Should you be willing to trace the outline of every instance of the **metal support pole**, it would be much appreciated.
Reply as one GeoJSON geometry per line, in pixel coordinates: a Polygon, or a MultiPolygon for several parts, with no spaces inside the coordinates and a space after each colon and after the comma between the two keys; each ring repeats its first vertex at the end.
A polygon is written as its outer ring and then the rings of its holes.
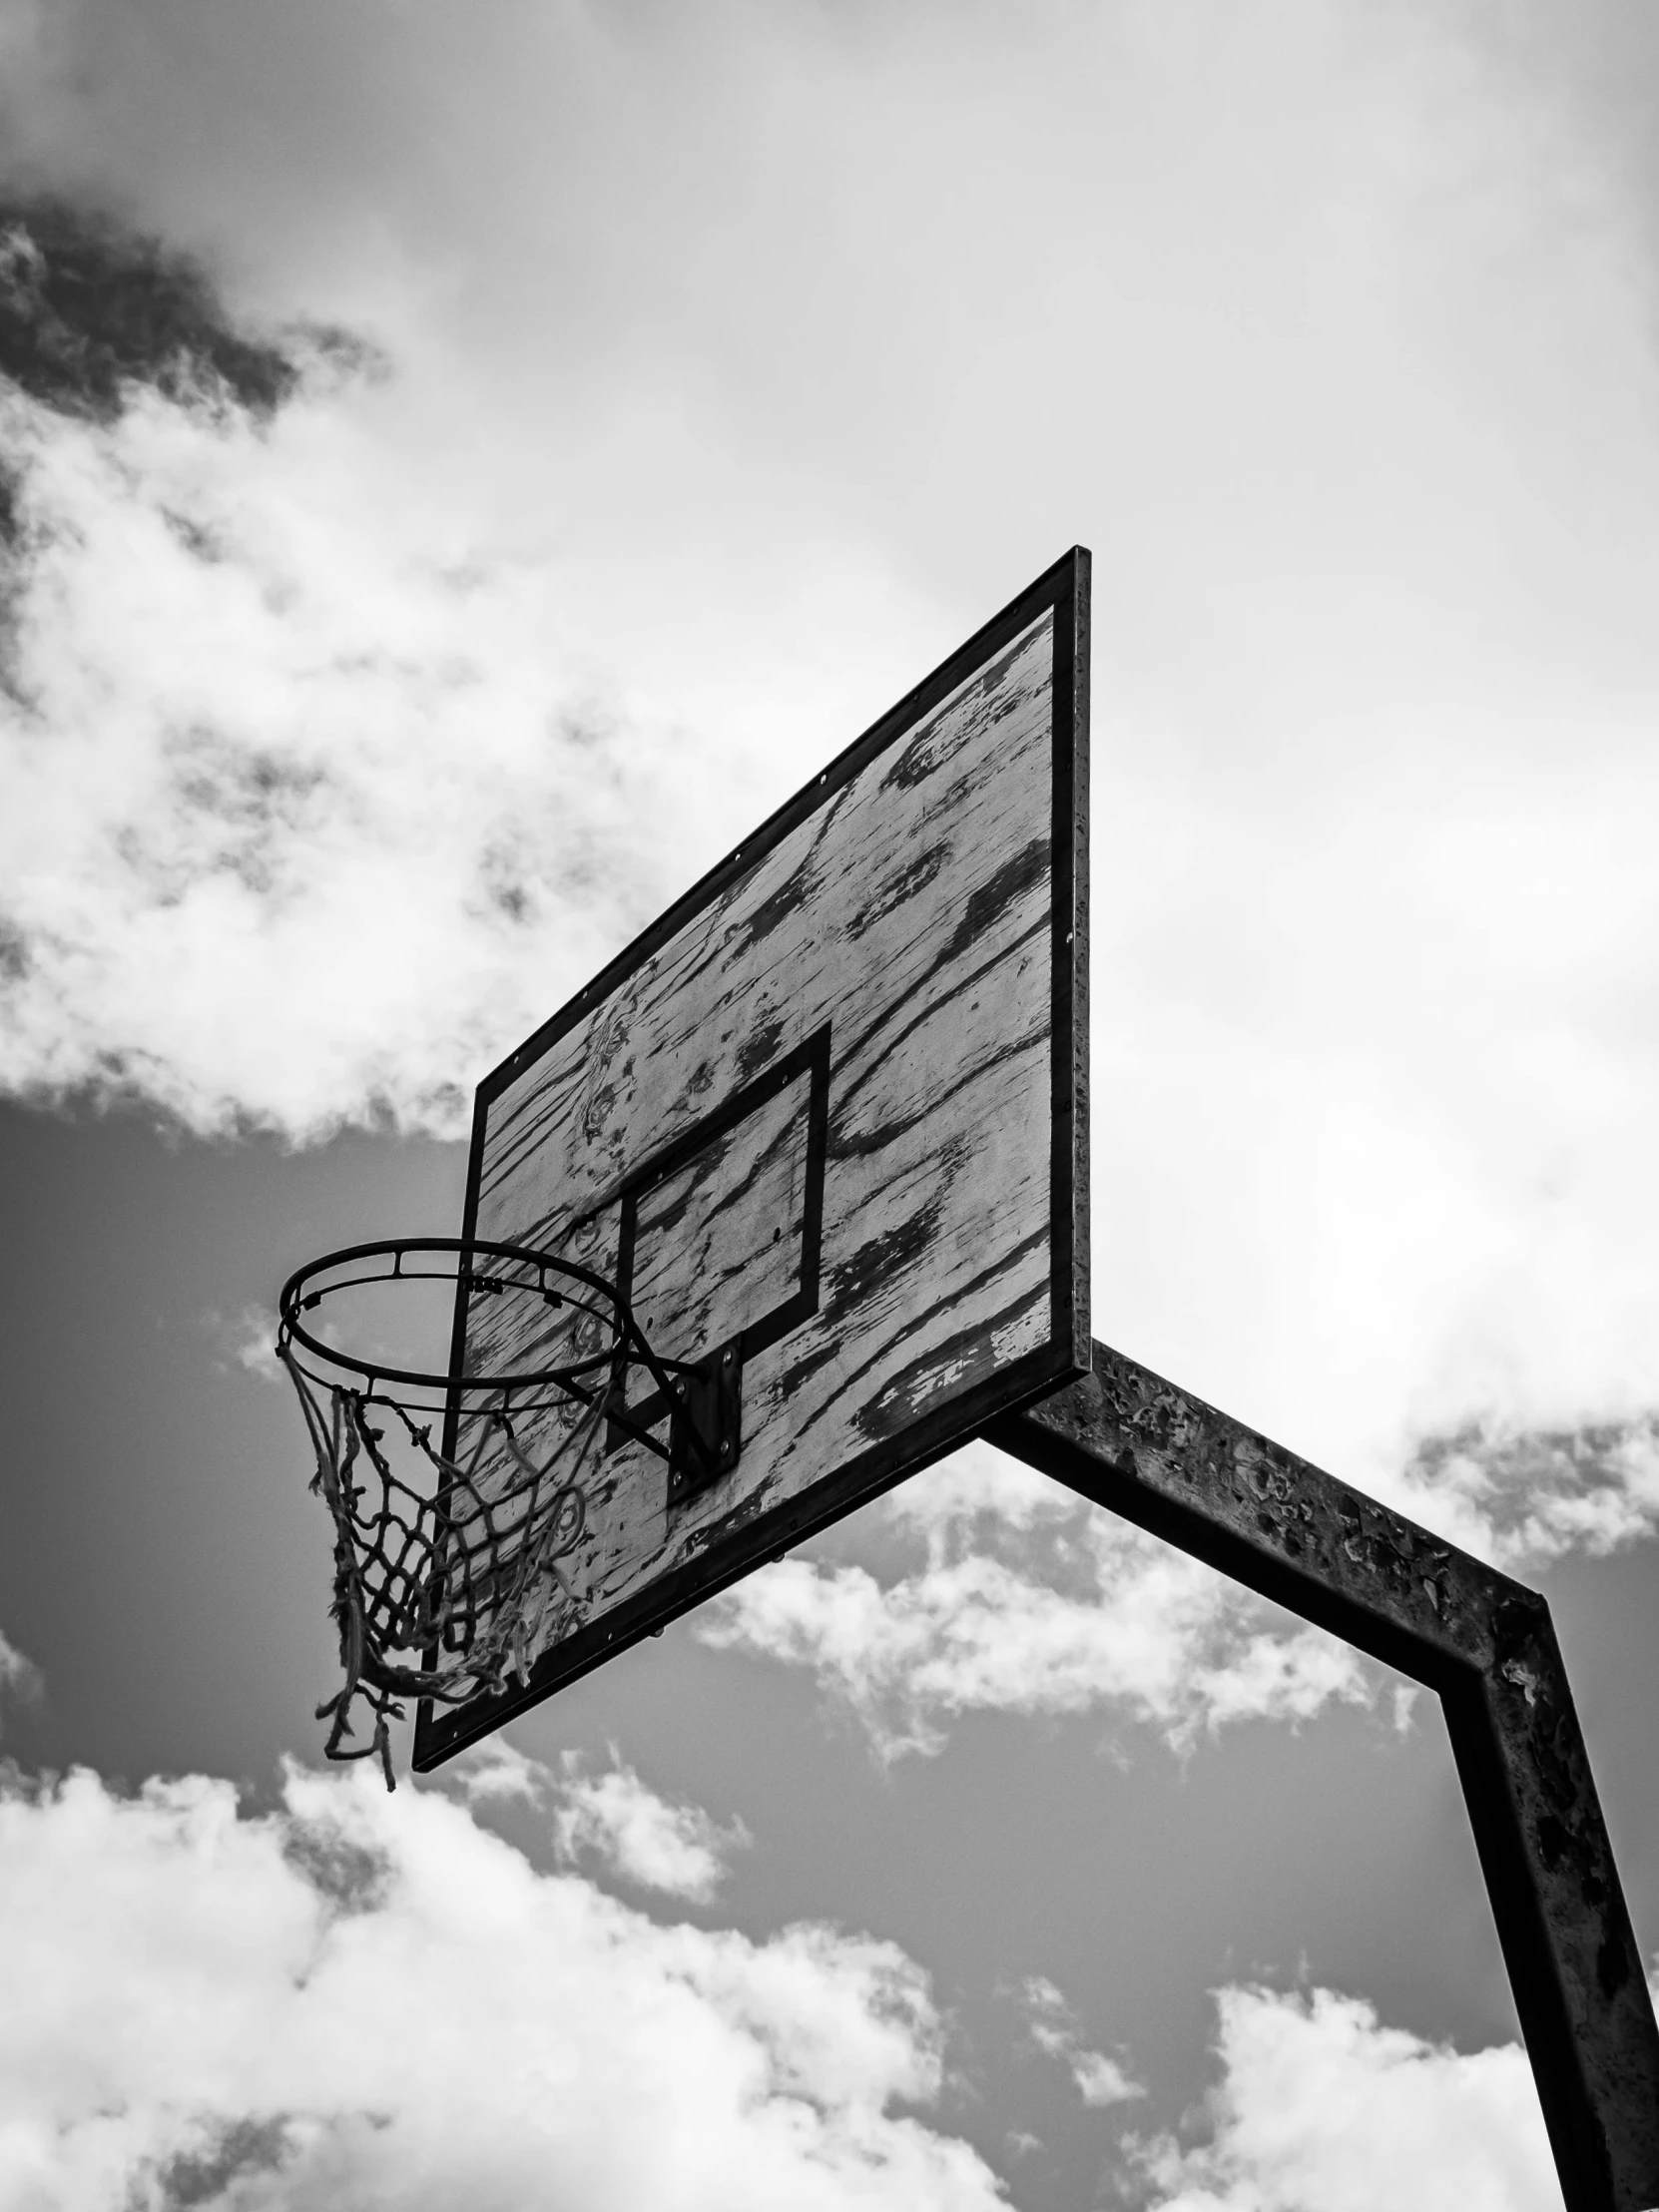
{"type": "Polygon", "coordinates": [[[1545,1600],[1097,1342],[1091,1375],[1026,1410],[991,1422],[987,1440],[1439,1693],[1568,2212],[1655,2212],[1659,2205],[1659,2032],[1545,1600]]]}

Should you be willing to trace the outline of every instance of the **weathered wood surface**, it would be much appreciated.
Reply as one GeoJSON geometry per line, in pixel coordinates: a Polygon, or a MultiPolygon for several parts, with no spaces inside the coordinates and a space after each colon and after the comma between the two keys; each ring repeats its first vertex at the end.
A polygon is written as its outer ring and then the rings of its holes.
{"type": "Polygon", "coordinates": [[[695,1360],[789,1300],[800,1286],[808,1159],[810,1075],[805,1073],[640,1195],[630,1289],[634,1311],[659,1356],[695,1360]]]}
{"type": "MultiPolygon", "coordinates": [[[[562,1252],[608,1273],[616,1267],[624,1185],[649,1160],[828,1023],[830,1070],[818,1311],[745,1367],[742,1461],[732,1475],[670,1511],[663,1463],[635,1445],[604,1457],[587,1491],[587,1536],[563,1568],[580,1602],[557,1626],[569,1635],[746,1522],[1051,1340],[1052,895],[1054,615],[1048,612],[782,837],[505,1088],[488,1108],[473,1234],[562,1252]]],[[[643,1311],[677,1357],[702,1356],[786,1292],[799,1263],[804,1087],[794,1086],[640,1202],[636,1268],[643,1311]]],[[[525,1367],[533,1347],[510,1334],[522,1312],[479,1301],[468,1324],[467,1366],[525,1367]]]]}

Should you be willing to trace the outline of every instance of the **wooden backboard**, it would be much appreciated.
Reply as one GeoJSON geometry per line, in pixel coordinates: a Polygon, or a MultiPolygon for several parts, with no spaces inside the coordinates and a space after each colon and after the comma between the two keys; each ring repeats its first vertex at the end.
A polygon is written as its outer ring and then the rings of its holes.
{"type": "MultiPolygon", "coordinates": [[[[421,1772],[1015,1408],[1088,1371],[1087,986],[1088,554],[1075,548],[737,848],[479,1085],[463,1235],[563,1253],[621,1282],[658,1353],[698,1361],[726,1347],[742,1368],[741,1448],[730,1473],[679,1495],[659,1458],[615,1428],[586,1481],[582,1545],[565,1558],[528,1673],[508,1694],[454,1709],[420,1708],[413,1765],[421,1772]]],[[[454,1373],[515,1361],[503,1301],[474,1298],[456,1314],[454,1373]]],[[[628,1403],[645,1424],[667,1415],[642,1377],[628,1403]]]]}

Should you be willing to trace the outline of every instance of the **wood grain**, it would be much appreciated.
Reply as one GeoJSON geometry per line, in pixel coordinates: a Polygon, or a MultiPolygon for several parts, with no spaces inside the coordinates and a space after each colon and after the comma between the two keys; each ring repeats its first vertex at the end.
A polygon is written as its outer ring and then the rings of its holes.
{"type": "MultiPolygon", "coordinates": [[[[548,1635],[571,1635],[718,1541],[726,1530],[804,1491],[880,1440],[895,1438],[1051,1339],[1053,1036],[1054,614],[1048,610],[940,704],[837,787],[548,1045],[488,1104],[472,1235],[560,1251],[608,1273],[617,1267],[624,1190],[642,1166],[828,1023],[830,1075],[817,1310],[745,1367],[742,1461],[729,1477],[671,1510],[662,1462],[634,1444],[608,1453],[590,1478],[584,1544],[562,1564],[577,1601],[553,1614],[548,1635]]],[[[793,1085],[639,1200],[635,1287],[665,1353],[698,1357],[790,1291],[799,1269],[804,1092],[793,1085]]],[[[521,1313],[481,1305],[468,1317],[466,1365],[524,1367],[521,1313]]]]}
{"type": "Polygon", "coordinates": [[[698,1359],[788,1301],[800,1287],[808,1145],[809,1077],[804,1071],[789,1086],[639,1195],[630,1294],[636,1316],[658,1354],[679,1359],[698,1359]]]}

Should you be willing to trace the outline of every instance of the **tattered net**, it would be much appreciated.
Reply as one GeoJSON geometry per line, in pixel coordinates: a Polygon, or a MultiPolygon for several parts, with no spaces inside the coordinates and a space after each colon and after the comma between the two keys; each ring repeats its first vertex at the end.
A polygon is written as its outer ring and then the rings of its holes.
{"type": "Polygon", "coordinates": [[[619,1291],[586,1269],[522,1248],[407,1239],[333,1254],[296,1274],[282,1290],[277,1351],[298,1394],[316,1464],[310,1487],[326,1502],[334,1527],[332,1614],[338,1628],[343,1684],[316,1712],[331,1723],[324,1754],[335,1761],[377,1756],[393,1788],[389,1727],[409,1697],[454,1706],[527,1680],[539,1649],[581,1621],[584,1601],[564,1568],[588,1528],[587,1488],[610,1422],[667,1458],[664,1447],[630,1420],[624,1403],[629,1363],[642,1363],[667,1398],[676,1397],[668,1372],[692,1372],[653,1356],[619,1291]],[[450,1282],[467,1312],[493,1300],[491,1321],[456,1333],[489,1373],[441,1375],[374,1364],[324,1342],[299,1318],[334,1294],[371,1285],[450,1282]],[[372,1724],[368,1742],[350,1743],[359,1704],[372,1724]]]}

